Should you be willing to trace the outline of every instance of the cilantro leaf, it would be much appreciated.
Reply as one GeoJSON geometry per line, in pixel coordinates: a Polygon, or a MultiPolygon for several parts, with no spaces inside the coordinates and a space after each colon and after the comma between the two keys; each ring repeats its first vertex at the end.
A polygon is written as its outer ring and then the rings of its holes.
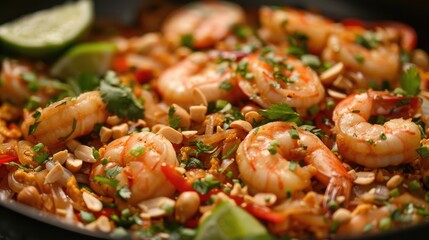
{"type": "Polygon", "coordinates": [[[168,112],[168,116],[169,126],[175,129],[177,129],[179,128],[179,124],[181,119],[173,114],[175,114],[175,107],[172,105],[171,105],[168,112]]]}
{"type": "Polygon", "coordinates": [[[299,119],[299,114],[294,111],[289,105],[282,103],[278,103],[280,104],[274,104],[270,105],[268,109],[263,109],[258,111],[259,113],[260,114],[268,120],[271,121],[278,121],[297,122],[301,119],[299,119]]]}
{"type": "Polygon", "coordinates": [[[131,88],[124,85],[113,85],[108,83],[113,81],[111,80],[105,80],[100,83],[100,91],[102,99],[106,103],[106,107],[108,111],[121,117],[127,118],[131,120],[137,120],[143,117],[144,109],[140,102],[136,98],[132,92],[131,88]]]}
{"type": "Polygon", "coordinates": [[[218,149],[217,147],[213,148],[210,144],[205,145],[203,141],[195,141],[190,143],[191,146],[196,146],[197,149],[193,151],[197,157],[200,154],[205,153],[210,154],[214,152],[218,149]]]}
{"type": "Polygon", "coordinates": [[[206,179],[206,180],[197,179],[196,181],[192,183],[192,187],[198,192],[203,195],[208,193],[211,189],[215,188],[219,188],[222,186],[220,182],[218,181],[212,180],[210,181],[206,179]]]}
{"type": "Polygon", "coordinates": [[[97,182],[101,184],[106,184],[111,186],[115,188],[118,186],[119,182],[118,180],[114,179],[110,179],[100,175],[98,175],[93,178],[94,183],[95,182],[97,182]]]}
{"type": "Polygon", "coordinates": [[[106,178],[113,179],[117,176],[122,169],[123,168],[119,166],[115,166],[115,167],[109,169],[105,169],[104,171],[106,176],[106,178]]]}
{"type": "Polygon", "coordinates": [[[100,80],[96,75],[90,74],[80,74],[79,76],[67,79],[68,84],[76,95],[78,95],[82,93],[96,89],[99,85],[100,84],[100,80]]]}
{"type": "Polygon", "coordinates": [[[124,199],[128,199],[130,198],[132,193],[131,193],[130,189],[126,186],[120,186],[122,187],[118,187],[116,193],[119,198],[124,199]]]}
{"type": "Polygon", "coordinates": [[[415,96],[419,94],[420,92],[420,85],[421,79],[418,71],[416,67],[412,66],[413,67],[410,67],[403,73],[401,77],[400,84],[401,88],[409,95],[415,96]]]}

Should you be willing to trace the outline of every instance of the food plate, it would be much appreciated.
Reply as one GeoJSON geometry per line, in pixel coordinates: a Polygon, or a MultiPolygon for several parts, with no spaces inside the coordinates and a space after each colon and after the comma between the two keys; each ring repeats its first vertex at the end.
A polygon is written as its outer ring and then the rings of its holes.
{"type": "MultiPolygon", "coordinates": [[[[105,235],[100,235],[96,233],[92,232],[88,232],[76,227],[72,227],[66,224],[51,216],[47,214],[40,213],[26,206],[16,202],[2,201],[0,204],[4,207],[12,210],[21,214],[29,216],[32,218],[37,219],[47,224],[66,229],[77,233],[84,234],[89,236],[103,238],[109,236],[105,235]]],[[[425,224],[419,224],[421,225],[416,225],[399,230],[393,230],[387,233],[367,237],[369,238],[382,238],[386,237],[390,238],[394,236],[396,237],[402,234],[409,236],[406,232],[408,231],[413,233],[420,232],[425,229],[425,224]]],[[[332,11],[332,9],[336,9],[335,12],[340,15],[335,16],[339,18],[344,18],[344,15],[340,14],[344,14],[343,9],[338,11],[338,8],[345,7],[339,3],[338,6],[332,6],[332,8],[328,8],[327,12],[332,11]]],[[[317,4],[313,5],[307,2],[303,3],[301,1],[300,6],[306,8],[311,7],[319,9],[322,9],[323,7],[317,4]]],[[[324,15],[333,16],[336,14],[330,14],[325,12],[324,15]]],[[[292,5],[297,4],[297,2],[292,2],[287,5],[292,5]]],[[[374,14],[375,18],[380,17],[380,15],[375,15],[374,14]]],[[[329,4],[335,4],[328,0],[329,4]]],[[[372,15],[368,11],[367,16],[372,15]]],[[[358,9],[364,9],[363,7],[358,9]]],[[[368,18],[374,18],[373,16],[368,18]]]]}

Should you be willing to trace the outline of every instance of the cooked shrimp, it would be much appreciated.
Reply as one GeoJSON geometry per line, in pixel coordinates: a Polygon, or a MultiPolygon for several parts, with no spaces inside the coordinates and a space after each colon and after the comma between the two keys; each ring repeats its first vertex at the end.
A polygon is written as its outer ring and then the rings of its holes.
{"type": "Polygon", "coordinates": [[[253,101],[266,108],[270,105],[276,103],[286,103],[292,107],[295,107],[300,113],[305,114],[306,110],[312,106],[320,102],[323,98],[325,93],[324,88],[315,72],[300,61],[292,57],[287,57],[283,55],[275,54],[271,52],[265,55],[256,53],[249,55],[241,61],[242,66],[247,66],[247,69],[242,70],[247,74],[241,74],[239,81],[239,86],[244,93],[253,101]]]}
{"type": "Polygon", "coordinates": [[[326,47],[322,54],[323,59],[328,61],[341,62],[351,71],[359,71],[366,77],[368,82],[373,82],[380,85],[382,81],[393,81],[400,70],[400,49],[398,44],[383,39],[383,34],[376,32],[371,32],[359,27],[349,28],[339,30],[332,34],[330,36],[326,47]]]}
{"type": "Polygon", "coordinates": [[[194,104],[194,100],[191,92],[196,88],[201,90],[207,101],[214,101],[220,99],[231,101],[233,101],[241,96],[239,88],[236,86],[235,79],[233,76],[233,69],[228,62],[215,63],[207,53],[196,52],[174,66],[169,68],[159,77],[157,86],[160,93],[166,103],[170,104],[174,103],[186,108],[194,104]],[[222,87],[223,82],[227,83],[228,88],[222,87]]]}
{"type": "Polygon", "coordinates": [[[332,21],[322,16],[305,11],[294,9],[289,7],[285,8],[281,8],[261,7],[259,20],[260,19],[263,33],[269,42],[278,43],[286,42],[289,36],[290,37],[297,33],[302,34],[308,37],[307,43],[309,51],[313,53],[320,53],[326,45],[327,40],[333,25],[332,21]]]}
{"type": "Polygon", "coordinates": [[[327,185],[326,195],[328,200],[335,200],[337,196],[343,196],[348,199],[351,187],[350,177],[347,171],[339,160],[323,143],[318,137],[311,133],[300,129],[289,123],[283,122],[273,122],[252,130],[242,142],[237,150],[237,162],[241,178],[247,185],[251,189],[258,192],[267,192],[276,194],[280,198],[285,198],[287,190],[292,191],[297,191],[305,189],[311,185],[311,178],[314,176],[323,184],[327,185]],[[297,163],[303,159],[307,166],[301,166],[297,163]]]}
{"type": "Polygon", "coordinates": [[[38,101],[42,104],[46,103],[51,97],[58,93],[58,91],[52,83],[46,84],[46,81],[42,84],[35,73],[30,65],[14,60],[4,60],[2,66],[0,76],[1,81],[0,86],[0,100],[5,101],[11,102],[18,105],[24,105],[30,97],[30,96],[35,95],[38,101]]]}
{"type": "Polygon", "coordinates": [[[227,2],[196,2],[183,7],[174,12],[165,22],[163,26],[162,31],[168,40],[175,46],[181,45],[189,45],[193,48],[199,49],[203,48],[207,48],[214,45],[218,41],[224,39],[231,31],[233,25],[245,22],[245,15],[243,11],[238,5],[227,2]]]}
{"type": "MultiPolygon", "coordinates": [[[[170,196],[174,193],[175,189],[162,173],[160,168],[162,163],[174,166],[178,165],[175,152],[172,144],[161,135],[148,132],[141,132],[119,138],[108,144],[102,158],[106,158],[108,163],[104,165],[99,161],[93,167],[91,171],[90,180],[97,176],[105,176],[106,171],[110,169],[117,168],[119,173],[114,177],[118,182],[118,186],[123,187],[128,187],[131,193],[131,197],[127,200],[132,204],[136,204],[145,199],[161,196],[170,196]]],[[[105,184],[101,184],[95,181],[91,181],[91,188],[101,195],[109,195],[113,197],[116,195],[116,190],[109,185],[105,184]]]]}
{"type": "Polygon", "coordinates": [[[406,101],[408,106],[415,107],[419,104],[417,99],[412,99],[393,96],[390,93],[373,91],[373,92],[362,93],[349,96],[337,105],[334,111],[333,118],[335,124],[336,140],[340,154],[346,159],[352,161],[369,168],[377,168],[397,165],[408,162],[418,157],[415,150],[419,148],[421,134],[418,126],[409,119],[397,118],[387,121],[383,125],[377,124],[372,124],[368,122],[369,118],[373,115],[387,115],[400,110],[401,106],[399,106],[400,101],[406,101]],[[392,106],[386,106],[389,101],[392,106]],[[381,101],[385,106],[379,105],[381,101]]]}
{"type": "Polygon", "coordinates": [[[52,104],[44,109],[37,110],[32,114],[27,114],[21,126],[24,136],[28,140],[34,143],[40,142],[49,147],[53,147],[64,144],[68,140],[90,133],[96,124],[104,122],[108,115],[101,97],[99,91],[94,91],[85,93],[76,98],[67,98],[52,104]]]}

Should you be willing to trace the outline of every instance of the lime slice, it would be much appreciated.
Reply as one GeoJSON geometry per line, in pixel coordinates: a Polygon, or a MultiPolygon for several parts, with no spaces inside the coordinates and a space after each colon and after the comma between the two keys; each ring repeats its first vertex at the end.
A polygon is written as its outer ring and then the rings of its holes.
{"type": "Polygon", "coordinates": [[[52,66],[51,70],[51,74],[56,77],[64,78],[73,77],[84,74],[93,74],[98,76],[103,74],[109,69],[114,55],[116,51],[116,47],[113,43],[107,42],[94,42],[92,43],[84,43],[77,45],[70,49],[52,66]]]}
{"type": "Polygon", "coordinates": [[[197,231],[196,240],[227,240],[259,240],[272,239],[263,225],[251,215],[241,208],[233,205],[227,202],[224,202],[219,204],[207,218],[202,223],[197,231]]]}
{"type": "Polygon", "coordinates": [[[90,25],[94,17],[93,8],[93,3],[89,0],[81,0],[76,2],[71,2],[48,9],[36,12],[0,26],[0,38],[5,48],[13,52],[27,56],[37,57],[41,57],[49,55],[59,51],[81,36],[90,25]]]}

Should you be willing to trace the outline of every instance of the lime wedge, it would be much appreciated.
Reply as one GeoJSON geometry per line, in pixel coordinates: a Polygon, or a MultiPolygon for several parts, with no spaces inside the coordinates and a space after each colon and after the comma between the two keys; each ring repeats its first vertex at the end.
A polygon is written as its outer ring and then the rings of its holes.
{"type": "Polygon", "coordinates": [[[62,49],[81,36],[90,25],[94,19],[93,6],[91,0],[82,0],[75,2],[71,2],[48,9],[39,11],[22,17],[9,23],[4,24],[0,26],[0,40],[6,49],[25,56],[38,57],[43,57],[57,52],[62,49]]]}
{"type": "Polygon", "coordinates": [[[65,78],[78,76],[84,74],[93,74],[98,76],[103,74],[109,69],[114,55],[116,51],[116,47],[113,43],[107,42],[95,42],[91,43],[83,43],[75,46],[70,49],[52,66],[51,70],[51,74],[56,77],[65,78]]]}
{"type": "Polygon", "coordinates": [[[251,215],[241,208],[226,202],[224,202],[219,204],[207,218],[203,222],[197,230],[196,240],[264,240],[272,239],[263,225],[251,215]]]}

